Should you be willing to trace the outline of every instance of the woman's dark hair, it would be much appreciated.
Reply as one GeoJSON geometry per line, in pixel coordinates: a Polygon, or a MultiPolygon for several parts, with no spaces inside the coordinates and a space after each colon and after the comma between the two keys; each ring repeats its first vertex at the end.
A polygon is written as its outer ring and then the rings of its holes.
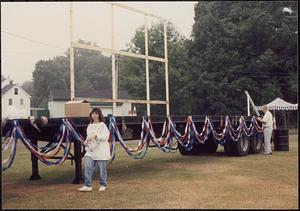
{"type": "Polygon", "coordinates": [[[104,122],[104,117],[102,113],[101,109],[97,108],[93,108],[89,115],[90,123],[93,123],[92,114],[93,113],[97,113],[99,117],[99,122],[104,122]]]}

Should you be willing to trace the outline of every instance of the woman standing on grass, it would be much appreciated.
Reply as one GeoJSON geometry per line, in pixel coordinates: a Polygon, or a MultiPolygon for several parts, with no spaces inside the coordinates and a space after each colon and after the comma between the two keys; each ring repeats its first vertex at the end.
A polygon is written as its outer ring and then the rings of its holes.
{"type": "Polygon", "coordinates": [[[77,190],[87,192],[92,190],[92,178],[94,171],[95,164],[99,169],[99,179],[100,187],[97,191],[104,191],[107,186],[107,171],[106,166],[107,162],[110,158],[110,149],[108,141],[109,137],[109,131],[107,127],[104,122],[104,118],[101,110],[97,108],[93,108],[89,115],[90,123],[87,128],[87,137],[84,143],[86,152],[85,155],[85,167],[84,186],[77,190]]]}

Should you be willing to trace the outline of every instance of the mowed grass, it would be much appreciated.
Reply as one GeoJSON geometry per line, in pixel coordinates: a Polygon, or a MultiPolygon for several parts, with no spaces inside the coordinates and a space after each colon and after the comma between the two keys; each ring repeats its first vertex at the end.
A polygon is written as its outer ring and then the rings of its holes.
{"type": "MultiPolygon", "coordinates": [[[[31,160],[29,151],[19,142],[13,167],[2,174],[2,208],[38,208],[42,209],[49,208],[233,208],[298,209],[298,135],[290,134],[290,151],[275,151],[270,157],[262,154],[249,155],[244,157],[231,157],[224,154],[223,147],[219,146],[217,154],[196,156],[182,156],[179,152],[173,153],[164,153],[156,148],[150,148],[144,160],[135,160],[126,154],[122,147],[117,143],[116,158],[112,164],[108,165],[108,188],[103,192],[98,192],[98,171],[95,172],[93,182],[93,192],[85,193],[77,191],[83,184],[71,184],[74,177],[74,166],[70,165],[70,160],[65,161],[61,166],[47,167],[39,161],[39,172],[42,179],[33,181],[29,180],[31,173],[31,160]]],[[[130,147],[134,147],[137,143],[131,143],[130,147]]]]}

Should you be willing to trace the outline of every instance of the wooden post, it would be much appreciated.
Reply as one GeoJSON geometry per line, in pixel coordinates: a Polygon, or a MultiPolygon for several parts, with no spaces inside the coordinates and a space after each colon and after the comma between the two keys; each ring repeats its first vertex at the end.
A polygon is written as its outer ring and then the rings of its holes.
{"type": "MultiPolygon", "coordinates": [[[[112,62],[112,99],[115,100],[116,100],[116,79],[115,62],[115,55],[116,54],[112,53],[112,58],[111,56],[112,62]]],[[[111,47],[114,51],[115,46],[114,45],[114,12],[114,7],[115,6],[111,5],[111,47]]],[[[115,115],[116,115],[116,102],[114,101],[113,103],[112,114],[115,115]]]]}
{"type": "MultiPolygon", "coordinates": [[[[146,71],[146,100],[149,101],[150,101],[150,94],[149,77],[149,62],[148,58],[145,59],[146,71]]],[[[144,26],[145,45],[145,55],[148,56],[148,34],[147,19],[147,15],[145,15],[144,18],[145,25],[144,26]]],[[[149,117],[150,113],[150,103],[147,102],[147,114],[149,117]]]]}
{"type": "Polygon", "coordinates": [[[250,108],[249,95],[247,95],[247,115],[250,116],[250,108]]]}
{"type": "Polygon", "coordinates": [[[82,173],[82,165],[81,148],[81,144],[76,141],[73,141],[74,145],[74,149],[75,165],[75,177],[72,183],[74,184],[78,184],[82,182],[83,182],[82,173]]]}
{"type": "Polygon", "coordinates": [[[75,97],[75,89],[74,72],[74,48],[72,44],[73,44],[73,5],[71,1],[70,6],[70,26],[69,24],[70,30],[70,95],[71,101],[73,101],[75,97]]]}
{"type": "Polygon", "coordinates": [[[257,108],[254,103],[252,99],[247,91],[245,91],[245,93],[247,96],[247,101],[248,99],[253,108],[257,116],[261,116],[260,115],[257,108]]]}
{"type": "Polygon", "coordinates": [[[168,58],[167,41],[167,23],[168,22],[164,21],[164,49],[165,65],[165,83],[166,99],[166,112],[167,116],[168,116],[170,112],[169,111],[169,87],[168,70],[168,58]]]}
{"type": "MultiPolygon", "coordinates": [[[[37,180],[41,179],[41,178],[38,171],[38,158],[32,153],[31,153],[32,169],[32,174],[30,178],[30,180],[37,180]]],[[[37,146],[37,140],[35,139],[33,139],[31,140],[32,144],[37,146]]]]}

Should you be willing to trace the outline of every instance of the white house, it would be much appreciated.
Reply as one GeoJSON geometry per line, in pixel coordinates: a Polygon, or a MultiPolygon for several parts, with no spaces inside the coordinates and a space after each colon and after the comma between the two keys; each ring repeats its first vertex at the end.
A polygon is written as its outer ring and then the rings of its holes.
{"type": "MultiPolygon", "coordinates": [[[[70,92],[69,90],[61,89],[51,89],[50,92],[48,104],[48,108],[50,113],[50,118],[65,117],[65,102],[66,102],[70,100],[70,92]]],[[[81,98],[106,98],[111,99],[112,95],[110,90],[88,90],[84,91],[75,91],[75,96],[81,98]]],[[[116,103],[116,116],[127,116],[132,114],[130,114],[132,107],[131,103],[116,103]]],[[[91,106],[91,108],[96,107],[101,108],[103,115],[106,116],[109,114],[112,114],[112,103],[89,102],[91,106]]],[[[120,89],[119,94],[119,98],[122,99],[132,99],[128,92],[120,89]]]]}
{"type": "Polygon", "coordinates": [[[31,115],[30,114],[30,101],[31,97],[22,87],[17,84],[13,84],[13,81],[8,80],[4,80],[1,84],[1,108],[2,118],[26,118],[31,115]]]}

